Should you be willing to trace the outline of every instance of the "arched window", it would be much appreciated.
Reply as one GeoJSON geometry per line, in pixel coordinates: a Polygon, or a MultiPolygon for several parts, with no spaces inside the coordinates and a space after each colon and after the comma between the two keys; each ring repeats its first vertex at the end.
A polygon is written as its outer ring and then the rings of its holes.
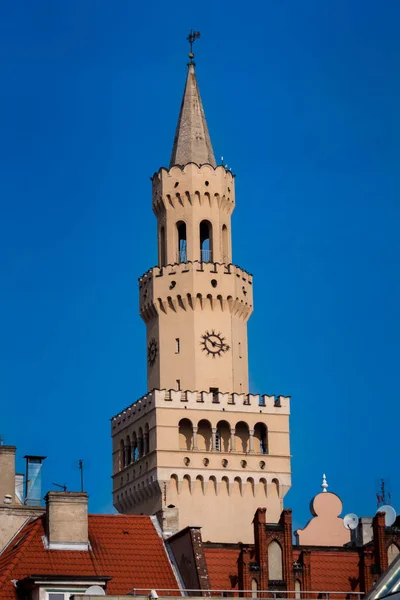
{"type": "Polygon", "coordinates": [[[180,419],[179,426],[179,450],[192,450],[193,446],[193,429],[192,422],[188,419],[180,419]]]}
{"type": "Polygon", "coordinates": [[[258,584],[256,579],[252,579],[251,585],[252,593],[252,598],[257,598],[257,596],[258,584]]]}
{"type": "Polygon", "coordinates": [[[227,226],[224,224],[222,227],[222,259],[224,263],[230,263],[229,256],[228,232],[227,226]]]}
{"type": "Polygon", "coordinates": [[[142,428],[139,428],[138,439],[138,454],[139,458],[142,458],[144,454],[144,445],[143,432],[142,428]]]}
{"type": "Polygon", "coordinates": [[[280,545],[277,541],[273,540],[268,547],[268,579],[276,581],[283,579],[282,558],[282,550],[280,545]]]}
{"type": "Polygon", "coordinates": [[[216,447],[216,450],[224,452],[229,452],[230,448],[230,426],[228,422],[224,421],[220,421],[217,425],[217,434],[219,437],[219,447],[216,447]]]}
{"type": "Polygon", "coordinates": [[[159,254],[160,266],[165,266],[166,264],[166,247],[165,234],[165,230],[164,226],[161,226],[160,229],[159,245],[160,244],[159,250],[159,254]]]}
{"type": "Polygon", "coordinates": [[[138,446],[137,437],[136,433],[133,433],[132,436],[132,453],[133,461],[137,461],[139,457],[139,451],[138,446]]]}
{"type": "Polygon", "coordinates": [[[258,452],[262,454],[268,454],[268,434],[266,425],[263,423],[257,423],[254,428],[255,452],[258,452]]]}
{"type": "Polygon", "coordinates": [[[203,220],[200,224],[200,260],[203,262],[212,262],[212,226],[211,222],[207,220],[203,220]]]}
{"type": "Polygon", "coordinates": [[[211,451],[212,445],[212,430],[211,425],[209,421],[202,419],[198,424],[198,449],[201,450],[211,451]]]}
{"type": "Polygon", "coordinates": [[[144,430],[144,454],[148,454],[150,450],[150,446],[149,441],[150,443],[149,436],[149,426],[146,422],[144,430]]]}
{"type": "Polygon", "coordinates": [[[219,452],[220,450],[221,452],[221,437],[220,432],[217,428],[215,436],[215,450],[219,452]]]}
{"type": "Polygon", "coordinates": [[[298,579],[296,579],[295,582],[295,597],[296,599],[301,598],[301,581],[298,579]]]}
{"type": "Polygon", "coordinates": [[[249,449],[249,429],[246,423],[242,421],[242,422],[237,423],[235,430],[235,448],[237,452],[247,453],[249,449]]]}
{"type": "Polygon", "coordinates": [[[390,565],[400,552],[400,551],[397,545],[393,543],[389,546],[387,553],[388,557],[388,565],[390,565]]]}
{"type": "Polygon", "coordinates": [[[124,442],[121,438],[120,445],[120,461],[119,459],[120,465],[120,469],[124,468],[126,466],[125,461],[125,453],[124,442]]]}
{"type": "Polygon", "coordinates": [[[177,231],[178,248],[177,257],[177,262],[179,263],[183,262],[187,262],[187,248],[186,227],[186,223],[182,221],[178,221],[176,225],[177,231]]]}
{"type": "Polygon", "coordinates": [[[131,449],[130,438],[128,435],[126,439],[125,452],[126,457],[125,460],[125,465],[129,465],[131,462],[131,449]]]}

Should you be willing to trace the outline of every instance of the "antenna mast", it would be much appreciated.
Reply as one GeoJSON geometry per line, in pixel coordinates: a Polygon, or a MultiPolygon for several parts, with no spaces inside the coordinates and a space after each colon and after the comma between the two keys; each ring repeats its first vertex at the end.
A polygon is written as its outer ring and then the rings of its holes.
{"type": "Polygon", "coordinates": [[[84,484],[83,467],[83,461],[79,459],[80,478],[81,486],[81,492],[85,491],[84,490],[84,484]]]}

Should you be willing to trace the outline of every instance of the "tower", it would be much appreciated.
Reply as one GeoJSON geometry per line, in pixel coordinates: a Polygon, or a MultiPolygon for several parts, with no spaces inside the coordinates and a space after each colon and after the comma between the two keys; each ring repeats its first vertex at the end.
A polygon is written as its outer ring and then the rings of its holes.
{"type": "Polygon", "coordinates": [[[291,485],[289,438],[289,397],[249,394],[248,381],[247,322],[253,310],[253,276],[232,263],[231,216],[235,206],[235,181],[232,172],[216,162],[200,95],[191,53],[169,168],[162,167],[152,178],[152,207],[157,220],[158,264],[139,278],[140,314],[146,325],[148,393],[112,419],[113,458],[113,503],[119,512],[152,514],[158,513],[166,533],[191,525],[202,526],[202,539],[220,542],[250,542],[252,537],[252,519],[258,506],[267,506],[267,522],[278,522],[284,496],[291,485]]]}

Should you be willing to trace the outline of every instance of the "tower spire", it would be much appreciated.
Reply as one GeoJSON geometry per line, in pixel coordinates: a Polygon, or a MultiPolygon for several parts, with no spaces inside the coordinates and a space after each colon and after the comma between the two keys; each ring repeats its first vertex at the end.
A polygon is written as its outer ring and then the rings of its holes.
{"type": "Polygon", "coordinates": [[[191,162],[201,165],[207,163],[216,168],[216,163],[200,94],[196,77],[193,49],[193,43],[200,36],[199,32],[191,31],[187,39],[190,45],[188,69],[187,77],[176,130],[170,163],[170,168],[175,165],[183,166],[191,162]]]}

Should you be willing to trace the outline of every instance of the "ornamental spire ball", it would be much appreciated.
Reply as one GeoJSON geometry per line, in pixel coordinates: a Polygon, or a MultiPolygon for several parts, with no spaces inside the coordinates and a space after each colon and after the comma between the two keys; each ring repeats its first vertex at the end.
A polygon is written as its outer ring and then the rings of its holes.
{"type": "Polygon", "coordinates": [[[324,473],[323,476],[321,487],[323,491],[323,492],[327,492],[328,485],[327,481],[326,476],[324,473]]]}
{"type": "Polygon", "coordinates": [[[190,64],[194,64],[193,61],[194,56],[193,49],[193,45],[194,41],[200,37],[200,32],[191,30],[187,38],[188,43],[189,41],[190,47],[190,51],[188,55],[188,56],[190,60],[190,64]]]}

